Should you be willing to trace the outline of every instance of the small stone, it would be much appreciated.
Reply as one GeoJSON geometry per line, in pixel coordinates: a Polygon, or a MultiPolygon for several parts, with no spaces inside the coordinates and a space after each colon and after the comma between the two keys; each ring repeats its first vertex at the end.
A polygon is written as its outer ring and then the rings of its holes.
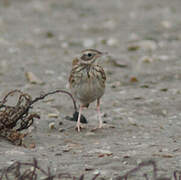
{"type": "Polygon", "coordinates": [[[50,118],[58,118],[59,116],[59,114],[55,113],[49,113],[48,116],[50,118]]]}
{"type": "Polygon", "coordinates": [[[171,158],[175,156],[171,154],[170,154],[162,154],[162,157],[167,158],[171,158]]]}
{"type": "Polygon", "coordinates": [[[34,149],[36,147],[35,143],[31,143],[30,145],[29,143],[29,148],[32,149],[34,149]]]}
{"type": "Polygon", "coordinates": [[[84,135],[89,136],[95,135],[95,133],[93,132],[88,132],[84,135]]]}
{"type": "Polygon", "coordinates": [[[94,175],[99,174],[100,174],[100,171],[99,170],[95,170],[93,173],[94,175]]]}
{"type": "Polygon", "coordinates": [[[21,156],[25,155],[25,152],[16,150],[17,149],[11,149],[13,150],[8,150],[4,153],[7,154],[9,156],[13,155],[14,156],[21,156]]]}
{"type": "Polygon", "coordinates": [[[127,161],[123,161],[123,164],[126,165],[129,163],[127,161]]]}
{"type": "Polygon", "coordinates": [[[104,45],[107,43],[106,39],[101,37],[99,37],[98,39],[98,43],[99,42],[104,45]]]}
{"type": "Polygon", "coordinates": [[[146,84],[144,84],[139,87],[143,88],[149,88],[150,86],[146,84]]]}
{"type": "Polygon", "coordinates": [[[8,68],[9,68],[9,64],[7,62],[9,61],[5,60],[1,60],[0,65],[0,73],[3,74],[6,72],[7,72],[8,68]]]}
{"type": "Polygon", "coordinates": [[[30,126],[28,129],[28,133],[32,133],[36,128],[34,126],[30,126]]]}
{"type": "Polygon", "coordinates": [[[121,82],[119,81],[115,81],[117,82],[113,82],[111,86],[112,88],[116,88],[121,86],[121,82]]]}
{"type": "Polygon", "coordinates": [[[45,84],[32,72],[25,72],[25,75],[28,81],[32,84],[45,84]]]}
{"type": "Polygon", "coordinates": [[[166,21],[162,21],[161,24],[164,28],[169,29],[173,26],[172,25],[171,22],[164,20],[166,21]]]}
{"type": "Polygon", "coordinates": [[[86,171],[90,171],[94,170],[94,167],[93,167],[86,165],[85,170],[86,171]]]}
{"type": "Polygon", "coordinates": [[[110,30],[115,29],[116,25],[116,22],[113,20],[109,20],[105,22],[104,22],[103,26],[105,26],[103,27],[110,30]]]}
{"type": "Polygon", "coordinates": [[[134,45],[129,45],[127,49],[129,50],[127,51],[136,51],[140,49],[140,46],[136,45],[132,44],[134,45]]]}
{"type": "Polygon", "coordinates": [[[137,164],[139,164],[143,161],[140,159],[139,159],[137,160],[137,164]]]}
{"type": "MultiPolygon", "coordinates": [[[[104,112],[103,113],[102,117],[108,117],[108,113],[104,112]]],[[[107,123],[107,122],[106,121],[106,123],[107,123]]]]}
{"type": "Polygon", "coordinates": [[[139,36],[136,34],[135,33],[131,33],[129,38],[131,42],[132,41],[138,41],[139,40],[139,36]]]}
{"type": "Polygon", "coordinates": [[[94,150],[87,152],[90,154],[99,153],[97,154],[109,156],[113,154],[111,151],[102,149],[94,149],[94,150]]]}
{"type": "Polygon", "coordinates": [[[146,56],[145,56],[141,58],[141,62],[148,63],[149,63],[153,62],[153,58],[146,56]]]}
{"type": "Polygon", "coordinates": [[[58,128],[60,129],[57,131],[62,132],[64,132],[66,130],[62,128],[58,128]]]}
{"type": "Polygon", "coordinates": [[[160,57],[159,55],[157,59],[159,59],[161,61],[165,61],[169,60],[169,57],[166,55],[160,55],[160,57]]]}
{"type": "Polygon", "coordinates": [[[49,38],[53,38],[54,36],[53,32],[49,31],[47,32],[46,33],[46,37],[49,38]]]}
{"type": "Polygon", "coordinates": [[[91,39],[85,39],[83,42],[84,49],[85,48],[90,48],[94,46],[95,46],[95,41],[91,39]]]}
{"type": "Polygon", "coordinates": [[[109,55],[107,56],[106,57],[106,58],[104,62],[105,62],[105,64],[115,67],[121,68],[125,68],[128,66],[125,64],[121,64],[113,57],[109,55]]]}
{"type": "Polygon", "coordinates": [[[64,48],[68,48],[69,46],[70,45],[66,42],[62,42],[64,43],[61,43],[61,47],[64,48]]]}
{"type": "Polygon", "coordinates": [[[64,152],[68,152],[73,148],[68,146],[68,145],[66,145],[64,146],[62,151],[64,152]]]}
{"type": "Polygon", "coordinates": [[[134,83],[139,81],[138,80],[136,77],[131,77],[130,80],[130,82],[134,83]]]}
{"type": "Polygon", "coordinates": [[[107,45],[110,46],[114,46],[118,45],[118,43],[117,39],[116,39],[112,37],[113,38],[108,39],[107,41],[107,45]]]}
{"type": "Polygon", "coordinates": [[[59,125],[63,125],[63,121],[62,123],[60,120],[59,125]]]}
{"type": "Polygon", "coordinates": [[[55,124],[56,123],[53,122],[49,123],[48,127],[49,125],[49,129],[52,129],[50,130],[55,129],[55,124]]]}
{"type": "Polygon", "coordinates": [[[154,42],[156,41],[150,40],[144,40],[140,42],[139,41],[139,45],[142,49],[147,50],[156,50],[157,46],[158,45],[154,42]]]}
{"type": "Polygon", "coordinates": [[[168,90],[168,88],[164,88],[160,89],[160,91],[167,92],[168,90]]]}
{"type": "Polygon", "coordinates": [[[52,75],[56,73],[52,70],[47,70],[46,69],[45,74],[50,75],[52,75]]]}
{"type": "Polygon", "coordinates": [[[123,158],[126,159],[130,158],[130,156],[128,155],[124,155],[123,158]]]}

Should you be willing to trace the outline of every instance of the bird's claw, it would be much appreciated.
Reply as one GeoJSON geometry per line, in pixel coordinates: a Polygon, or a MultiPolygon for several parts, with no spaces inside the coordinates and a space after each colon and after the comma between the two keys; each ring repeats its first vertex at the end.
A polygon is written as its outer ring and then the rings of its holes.
{"type": "Polygon", "coordinates": [[[83,127],[84,126],[80,123],[81,124],[77,124],[75,128],[79,133],[80,131],[83,127]]]}

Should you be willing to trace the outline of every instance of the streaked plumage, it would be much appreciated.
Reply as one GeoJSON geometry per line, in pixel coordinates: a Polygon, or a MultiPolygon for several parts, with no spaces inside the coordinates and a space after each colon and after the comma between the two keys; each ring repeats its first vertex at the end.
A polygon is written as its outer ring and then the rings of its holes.
{"type": "MultiPolygon", "coordinates": [[[[103,95],[105,90],[105,85],[106,77],[105,73],[103,69],[100,65],[95,64],[95,62],[99,57],[103,55],[103,53],[99,51],[92,49],[88,49],[83,51],[80,57],[73,60],[72,64],[72,68],[69,79],[70,88],[73,95],[76,99],[80,101],[80,110],[82,110],[81,108],[90,106],[88,105],[97,99],[97,106],[99,110],[99,103],[100,99],[103,95]]],[[[80,124],[79,120],[78,118],[77,125],[78,131],[80,131],[80,128],[78,124],[80,124]]],[[[102,123],[101,119],[99,119],[101,124],[102,123]]],[[[102,126],[102,125],[103,124],[99,125],[102,126]]],[[[99,116],[100,118],[100,113],[99,116]]]]}

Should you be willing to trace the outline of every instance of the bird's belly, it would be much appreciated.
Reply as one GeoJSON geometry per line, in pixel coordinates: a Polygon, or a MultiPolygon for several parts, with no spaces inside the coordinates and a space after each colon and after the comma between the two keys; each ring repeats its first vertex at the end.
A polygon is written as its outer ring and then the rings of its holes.
{"type": "Polygon", "coordinates": [[[75,96],[80,102],[84,104],[88,104],[92,102],[101,97],[104,93],[105,87],[102,86],[97,79],[88,79],[86,80],[82,80],[77,87],[75,92],[74,93],[75,96]]]}

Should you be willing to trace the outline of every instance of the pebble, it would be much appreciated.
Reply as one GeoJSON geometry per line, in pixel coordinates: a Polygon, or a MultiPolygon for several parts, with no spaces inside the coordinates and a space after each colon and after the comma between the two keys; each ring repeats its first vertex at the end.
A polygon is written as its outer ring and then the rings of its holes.
{"type": "Polygon", "coordinates": [[[113,20],[109,20],[105,22],[104,21],[103,27],[107,29],[112,30],[116,28],[116,22],[113,20]]]}
{"type": "Polygon", "coordinates": [[[140,41],[138,45],[143,49],[146,50],[156,50],[157,46],[156,42],[152,40],[142,40],[144,41],[140,41]]]}
{"type": "Polygon", "coordinates": [[[49,129],[52,129],[50,130],[55,129],[55,124],[56,123],[53,122],[49,123],[48,127],[49,125],[49,129]]]}
{"type": "Polygon", "coordinates": [[[137,125],[137,120],[132,118],[133,117],[128,117],[128,120],[131,125],[137,125]]]}
{"type": "Polygon", "coordinates": [[[129,40],[132,41],[138,41],[140,37],[135,33],[131,33],[129,37],[129,40]]]}
{"type": "Polygon", "coordinates": [[[90,171],[94,170],[94,167],[88,166],[86,166],[85,169],[85,171],[90,171]]]}
{"type": "Polygon", "coordinates": [[[43,81],[42,81],[32,72],[25,72],[25,75],[28,81],[32,84],[44,84],[43,81]]]}
{"type": "Polygon", "coordinates": [[[94,150],[87,152],[91,154],[98,153],[108,155],[112,155],[113,153],[111,151],[102,149],[94,149],[94,150]]]}
{"type": "Polygon", "coordinates": [[[31,143],[31,145],[30,143],[28,147],[31,149],[33,149],[37,146],[33,143],[31,143]]]}
{"type": "Polygon", "coordinates": [[[116,81],[111,84],[111,88],[116,88],[121,86],[121,82],[120,81],[116,81]]]}
{"type": "Polygon", "coordinates": [[[136,44],[132,44],[134,45],[130,45],[127,47],[128,51],[136,51],[140,49],[140,48],[141,47],[136,44]]]}
{"type": "Polygon", "coordinates": [[[61,47],[64,48],[68,48],[69,46],[70,45],[66,42],[62,42],[64,43],[61,43],[61,47]]]}
{"type": "Polygon", "coordinates": [[[162,61],[166,61],[169,60],[169,56],[165,55],[162,55],[158,56],[158,59],[162,61]]]}
{"type": "Polygon", "coordinates": [[[161,22],[161,24],[164,28],[169,29],[173,26],[172,25],[171,22],[165,20],[161,22]]]}
{"type": "Polygon", "coordinates": [[[132,44],[127,47],[128,51],[135,51],[140,49],[147,50],[152,50],[152,51],[157,49],[157,45],[155,41],[151,40],[145,40],[135,43],[132,44]]]}
{"type": "Polygon", "coordinates": [[[118,45],[118,40],[117,39],[112,37],[113,38],[108,39],[107,41],[107,45],[110,46],[114,46],[118,45]]]}
{"type": "Polygon", "coordinates": [[[108,55],[107,57],[106,55],[106,60],[105,58],[104,63],[113,67],[124,68],[128,67],[127,66],[126,64],[122,64],[117,61],[113,56],[108,55]]]}
{"type": "Polygon", "coordinates": [[[152,57],[144,56],[141,58],[141,62],[148,63],[149,63],[153,62],[153,58],[152,57]]]}
{"type": "Polygon", "coordinates": [[[45,70],[45,74],[50,75],[54,75],[56,73],[52,70],[45,70]]]}
{"type": "Polygon", "coordinates": [[[49,113],[48,116],[50,118],[58,118],[59,116],[59,114],[55,113],[49,113]]]}
{"type": "Polygon", "coordinates": [[[88,132],[84,135],[89,136],[95,135],[95,133],[93,132],[88,132]]]}
{"type": "Polygon", "coordinates": [[[94,46],[95,46],[95,41],[91,39],[86,39],[84,40],[83,41],[83,47],[86,48],[90,48],[94,46]]]}
{"type": "Polygon", "coordinates": [[[99,174],[100,174],[100,171],[99,170],[95,170],[93,173],[94,175],[99,174]]]}
{"type": "Polygon", "coordinates": [[[6,72],[7,72],[7,71],[9,67],[9,63],[8,65],[7,60],[1,60],[0,65],[0,73],[3,74],[6,72]]]}
{"type": "Polygon", "coordinates": [[[22,156],[20,155],[25,155],[25,152],[20,151],[16,150],[11,150],[4,152],[9,155],[15,155],[18,156],[16,155],[22,156]]]}
{"type": "Polygon", "coordinates": [[[139,159],[137,160],[137,164],[139,164],[143,161],[140,159],[139,159]]]}
{"type": "Polygon", "coordinates": [[[28,133],[32,133],[36,128],[34,126],[30,126],[28,129],[28,133]]]}
{"type": "Polygon", "coordinates": [[[129,163],[127,161],[123,161],[123,164],[126,165],[129,163]]]}
{"type": "Polygon", "coordinates": [[[163,111],[162,109],[162,114],[166,116],[168,113],[166,109],[164,109],[163,111]]]}
{"type": "Polygon", "coordinates": [[[62,128],[58,128],[60,129],[57,131],[62,132],[64,132],[66,130],[62,128]]]}

